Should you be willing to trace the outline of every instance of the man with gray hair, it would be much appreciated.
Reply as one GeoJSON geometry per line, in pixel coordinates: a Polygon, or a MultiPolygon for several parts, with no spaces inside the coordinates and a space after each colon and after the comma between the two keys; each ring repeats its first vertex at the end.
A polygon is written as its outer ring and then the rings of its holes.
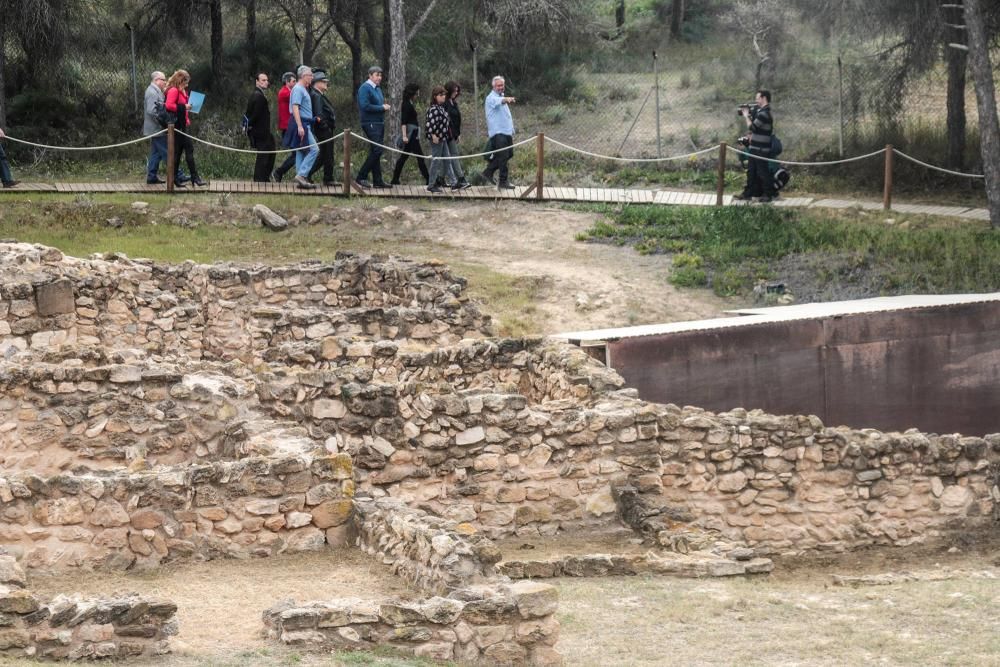
{"type": "Polygon", "coordinates": [[[307,179],[319,152],[312,130],[314,119],[314,113],[309,88],[313,79],[313,72],[311,66],[303,65],[297,69],[297,83],[292,90],[289,103],[291,116],[286,134],[289,147],[300,149],[295,152],[296,160],[296,187],[300,189],[313,189],[317,187],[307,179]]]}
{"type": "Polygon", "coordinates": [[[508,162],[512,156],[514,127],[509,105],[517,102],[514,97],[505,96],[505,79],[498,75],[493,78],[491,91],[485,99],[485,111],[489,140],[487,151],[493,151],[487,167],[481,174],[485,180],[498,185],[498,189],[514,189],[509,181],[508,162]],[[498,174],[500,181],[494,180],[494,174],[498,174]]]}
{"type": "Polygon", "coordinates": [[[384,182],[380,160],[383,150],[382,145],[384,141],[384,113],[390,109],[390,105],[386,103],[380,87],[383,71],[381,67],[373,66],[368,69],[369,78],[361,85],[357,93],[357,101],[360,113],[360,122],[365,135],[370,142],[368,156],[359,171],[355,180],[360,187],[391,188],[392,186],[384,182]],[[372,179],[371,183],[367,180],[370,173],[372,179]]]}
{"type": "Polygon", "coordinates": [[[164,104],[164,90],[167,84],[167,79],[161,71],[153,71],[151,81],[144,95],[143,136],[151,136],[151,151],[147,163],[147,170],[146,181],[148,185],[166,183],[157,176],[160,163],[167,161],[167,138],[165,134],[153,136],[164,129],[157,116],[158,107],[164,104]]]}

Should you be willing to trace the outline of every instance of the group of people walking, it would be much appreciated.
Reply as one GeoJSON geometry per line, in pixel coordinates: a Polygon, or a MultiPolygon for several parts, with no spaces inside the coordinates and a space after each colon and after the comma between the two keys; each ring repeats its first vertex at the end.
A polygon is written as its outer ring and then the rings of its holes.
{"type": "MultiPolygon", "coordinates": [[[[381,160],[385,138],[385,115],[390,109],[381,89],[383,69],[373,65],[356,95],[361,128],[368,141],[368,154],[353,180],[360,188],[389,188],[400,183],[403,167],[413,156],[429,193],[441,193],[445,186],[457,191],[471,186],[458,157],[463,118],[458,103],[462,88],[456,81],[433,86],[422,124],[415,105],[421,86],[411,83],[405,87],[400,105],[399,136],[395,147],[400,151],[389,183],[383,179],[381,160]],[[430,168],[426,163],[420,135],[430,143],[430,168]]],[[[322,183],[326,186],[334,185],[333,139],[336,127],[336,113],[326,94],[330,79],[325,71],[304,65],[282,76],[282,87],[277,94],[277,123],[282,147],[293,150],[276,169],[277,152],[267,92],[271,81],[266,73],[258,74],[244,114],[244,127],[252,149],[257,152],[252,180],[259,182],[281,181],[294,168],[296,188],[309,189],[317,187],[311,177],[322,169],[322,183]]],[[[162,72],[154,72],[145,94],[143,134],[151,137],[151,150],[147,166],[147,184],[163,183],[157,171],[167,156],[167,139],[160,132],[167,122],[173,122],[177,128],[174,184],[207,185],[198,175],[193,143],[187,132],[190,126],[189,73],[179,69],[168,80],[162,72]],[[183,155],[189,174],[185,175],[180,167],[183,155]]],[[[484,105],[490,139],[487,150],[492,152],[482,178],[502,189],[511,189],[506,165],[512,155],[514,127],[509,107],[516,99],[504,96],[504,78],[499,76],[494,79],[484,105]]]]}

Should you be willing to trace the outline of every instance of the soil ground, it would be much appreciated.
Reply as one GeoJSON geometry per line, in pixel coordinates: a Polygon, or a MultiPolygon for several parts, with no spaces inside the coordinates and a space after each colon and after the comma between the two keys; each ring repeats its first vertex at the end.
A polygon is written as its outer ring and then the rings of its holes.
{"type": "Polygon", "coordinates": [[[385,566],[356,549],[340,549],[321,552],[252,560],[221,560],[170,566],[151,571],[131,573],[72,572],[56,575],[31,574],[29,584],[31,591],[45,598],[60,593],[77,593],[96,596],[132,592],[169,599],[177,603],[180,634],[171,640],[175,655],[154,664],[177,665],[210,664],[288,664],[301,659],[261,637],[261,612],[283,599],[291,598],[299,602],[347,597],[379,599],[388,597],[411,598],[415,594],[385,566]]]}

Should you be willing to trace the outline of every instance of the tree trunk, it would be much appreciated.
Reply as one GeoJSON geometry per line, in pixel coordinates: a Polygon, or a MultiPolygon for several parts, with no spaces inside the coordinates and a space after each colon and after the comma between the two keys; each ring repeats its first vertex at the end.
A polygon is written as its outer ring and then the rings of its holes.
{"type": "MultiPolygon", "coordinates": [[[[966,146],[966,129],[967,123],[965,103],[966,87],[967,52],[959,49],[946,47],[947,67],[948,71],[947,92],[947,136],[948,140],[947,157],[947,165],[953,169],[962,170],[964,163],[964,157],[966,146]]],[[[953,34],[951,42],[962,43],[964,40],[962,35],[953,34]]]]}
{"type": "MultiPolygon", "coordinates": [[[[398,114],[401,102],[402,93],[405,83],[407,48],[408,44],[403,9],[403,0],[386,0],[389,7],[390,24],[389,63],[388,61],[387,83],[382,87],[387,91],[386,102],[392,106],[388,114],[394,117],[398,114]]],[[[391,133],[393,141],[398,131],[398,123],[392,122],[388,126],[396,129],[391,133]]]]}
{"type": "Polygon", "coordinates": [[[995,229],[1000,229],[1000,118],[998,118],[996,94],[982,7],[980,0],[965,0],[964,5],[965,22],[968,36],[969,58],[975,83],[981,142],[981,150],[991,225],[995,229]]]}
{"type": "Polygon", "coordinates": [[[383,0],[383,20],[381,46],[379,58],[383,67],[387,67],[386,66],[391,57],[394,41],[392,22],[394,19],[394,14],[399,16],[399,21],[404,21],[403,16],[403,1],[397,2],[394,0],[383,0]]]}
{"type": "Polygon", "coordinates": [[[616,27],[620,28],[624,27],[626,17],[626,13],[625,0],[619,0],[616,6],[615,11],[615,19],[616,27]]]}
{"type": "Polygon", "coordinates": [[[671,25],[670,30],[672,37],[676,38],[680,37],[684,19],[684,0],[673,0],[672,4],[671,21],[671,25]]]}
{"type": "Polygon", "coordinates": [[[256,77],[259,72],[259,59],[257,49],[256,0],[246,0],[245,10],[246,22],[246,47],[248,55],[248,60],[249,76],[256,77]]]}
{"type": "Polygon", "coordinates": [[[211,60],[212,82],[214,87],[218,87],[223,82],[223,30],[222,7],[222,0],[210,0],[211,28],[210,46],[211,54],[211,60]]]}

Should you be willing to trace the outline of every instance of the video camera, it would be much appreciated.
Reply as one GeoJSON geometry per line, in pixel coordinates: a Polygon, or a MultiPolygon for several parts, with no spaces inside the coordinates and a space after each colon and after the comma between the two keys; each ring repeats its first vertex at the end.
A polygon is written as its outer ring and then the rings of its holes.
{"type": "Polygon", "coordinates": [[[736,110],[736,114],[739,118],[743,116],[743,110],[745,109],[749,110],[751,117],[758,112],[759,106],[755,103],[747,103],[738,105],[736,110]]]}

